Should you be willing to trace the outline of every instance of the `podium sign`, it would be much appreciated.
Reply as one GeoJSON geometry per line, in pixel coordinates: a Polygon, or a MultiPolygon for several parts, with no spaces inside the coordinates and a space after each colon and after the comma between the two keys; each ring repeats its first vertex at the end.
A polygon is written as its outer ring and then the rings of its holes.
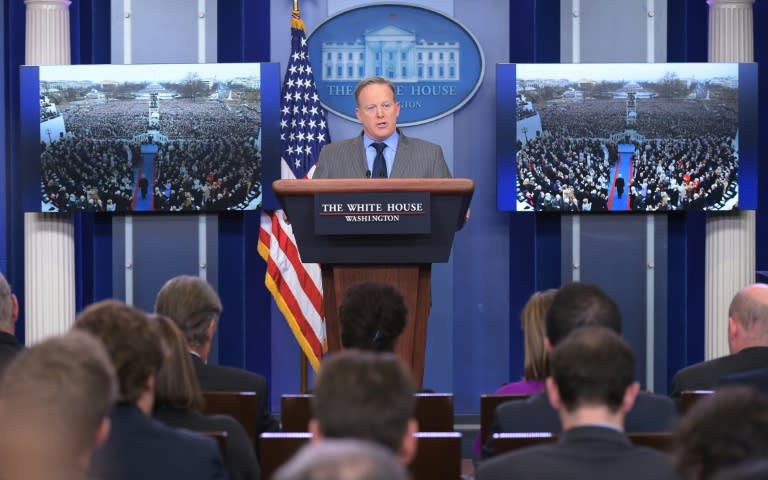
{"type": "Polygon", "coordinates": [[[376,192],[372,193],[341,193],[317,195],[315,199],[315,235],[387,235],[410,234],[429,234],[431,229],[430,214],[430,198],[428,192],[399,192],[385,193],[376,192]]]}

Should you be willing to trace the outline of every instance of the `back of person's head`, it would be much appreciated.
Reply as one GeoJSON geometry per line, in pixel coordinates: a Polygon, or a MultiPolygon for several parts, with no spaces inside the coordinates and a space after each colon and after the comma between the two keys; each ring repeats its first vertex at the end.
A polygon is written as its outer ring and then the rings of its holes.
{"type": "Polygon", "coordinates": [[[758,459],[760,460],[749,461],[719,470],[719,471],[710,478],[713,480],[763,480],[768,479],[768,459],[758,459]]]}
{"type": "Polygon", "coordinates": [[[713,395],[696,403],[681,420],[676,431],[676,443],[675,460],[678,471],[683,479],[698,480],[710,479],[717,471],[748,461],[768,458],[768,397],[748,387],[728,387],[719,390],[713,395]]]}
{"type": "Polygon", "coordinates": [[[410,370],[392,354],[347,350],[331,355],[322,365],[316,380],[312,398],[313,420],[311,426],[313,432],[324,438],[355,438],[369,440],[384,446],[395,452],[401,453],[408,438],[417,428],[414,418],[415,406],[415,387],[410,370]]]}
{"type": "Polygon", "coordinates": [[[164,347],[155,325],[144,312],[116,300],[106,300],[90,305],[76,317],[74,328],[88,332],[100,340],[105,346],[115,368],[119,384],[121,401],[136,403],[147,388],[148,379],[156,376],[163,363],[165,354],[164,347]]]}
{"type": "Polygon", "coordinates": [[[528,380],[544,380],[549,374],[549,356],[545,348],[544,341],[546,334],[546,327],[545,320],[547,312],[557,292],[556,288],[535,292],[529,299],[521,312],[521,326],[524,333],[524,377],[528,380]]]}
{"type": "Polygon", "coordinates": [[[743,339],[743,346],[765,345],[768,346],[768,285],[764,284],[753,284],[742,289],[734,296],[729,307],[729,317],[740,324],[743,328],[743,333],[747,338],[743,339]]]}
{"type": "Polygon", "coordinates": [[[566,411],[572,412],[582,406],[606,406],[613,412],[618,411],[624,401],[626,391],[633,383],[635,360],[632,349],[618,334],[607,328],[587,326],[576,329],[554,348],[551,357],[551,367],[552,377],[559,393],[559,397],[566,411]]]}
{"type": "Polygon", "coordinates": [[[609,328],[616,332],[621,334],[621,315],[617,304],[606,292],[596,285],[579,282],[574,282],[562,286],[556,294],[547,312],[546,321],[547,338],[552,346],[556,345],[571,332],[577,328],[585,326],[600,326],[609,328]]]}
{"type": "Polygon", "coordinates": [[[356,348],[364,350],[385,351],[392,351],[396,340],[405,328],[407,313],[407,308],[402,294],[394,287],[388,284],[372,282],[364,282],[352,286],[347,291],[339,309],[342,343],[345,348],[356,348]]]}
{"type": "Polygon", "coordinates": [[[5,331],[12,331],[14,324],[14,311],[16,307],[15,300],[9,284],[4,276],[0,273],[0,330],[5,331]]]}
{"type": "Polygon", "coordinates": [[[177,324],[186,337],[191,348],[196,349],[206,344],[211,338],[209,329],[212,322],[217,321],[223,309],[220,298],[211,285],[198,276],[181,275],[167,281],[158,293],[155,303],[155,312],[170,318],[177,324]]]}
{"type": "Polygon", "coordinates": [[[157,375],[155,386],[155,407],[164,406],[184,410],[201,411],[203,404],[202,392],[193,366],[185,336],[172,320],[164,315],[151,315],[152,320],[156,322],[161,337],[168,351],[168,355],[157,375]]]}
{"type": "Polygon", "coordinates": [[[9,365],[0,382],[0,462],[3,479],[64,478],[69,474],[84,471],[88,465],[91,451],[106,440],[109,432],[109,411],[117,396],[117,384],[114,368],[104,347],[98,340],[84,332],[70,332],[63,336],[50,338],[19,353],[9,365]]]}
{"type": "Polygon", "coordinates": [[[394,457],[391,452],[376,444],[359,440],[329,439],[322,442],[311,443],[302,448],[290,461],[278,470],[274,476],[275,480],[407,480],[409,476],[405,469],[394,457]]]}

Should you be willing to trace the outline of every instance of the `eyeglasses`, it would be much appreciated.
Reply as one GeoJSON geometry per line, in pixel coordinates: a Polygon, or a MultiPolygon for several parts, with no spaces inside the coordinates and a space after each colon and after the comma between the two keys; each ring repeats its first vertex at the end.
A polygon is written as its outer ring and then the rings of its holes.
{"type": "Polygon", "coordinates": [[[361,107],[361,110],[368,115],[372,116],[376,114],[379,108],[385,113],[389,113],[395,106],[397,102],[385,102],[378,105],[372,104],[361,107]]]}

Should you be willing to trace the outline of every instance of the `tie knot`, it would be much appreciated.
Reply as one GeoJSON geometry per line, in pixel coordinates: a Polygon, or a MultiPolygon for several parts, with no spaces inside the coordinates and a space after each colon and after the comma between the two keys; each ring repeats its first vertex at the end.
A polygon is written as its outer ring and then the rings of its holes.
{"type": "Polygon", "coordinates": [[[382,153],[386,147],[386,144],[382,142],[375,142],[371,144],[374,148],[376,150],[377,154],[382,154],[382,153]]]}

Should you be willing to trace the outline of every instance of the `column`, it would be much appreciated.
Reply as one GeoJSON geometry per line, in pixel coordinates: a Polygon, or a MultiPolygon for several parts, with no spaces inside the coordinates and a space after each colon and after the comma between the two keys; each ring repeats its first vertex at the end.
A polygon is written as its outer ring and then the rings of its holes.
{"type": "MultiPolygon", "coordinates": [[[[25,275],[25,312],[26,344],[31,345],[46,337],[66,331],[74,321],[75,309],[74,229],[70,216],[59,214],[25,213],[24,227],[25,275]]],[[[26,19],[25,60],[28,65],[70,64],[69,10],[70,0],[26,0],[26,19]]]]}
{"type": "MultiPolygon", "coordinates": [[[[733,296],[740,288],[755,281],[755,211],[741,211],[727,214],[707,215],[705,302],[705,357],[709,359],[728,354],[727,329],[728,307],[733,296]]],[[[713,62],[753,62],[753,0],[707,0],[709,7],[709,38],[708,61],[713,62]]]]}

